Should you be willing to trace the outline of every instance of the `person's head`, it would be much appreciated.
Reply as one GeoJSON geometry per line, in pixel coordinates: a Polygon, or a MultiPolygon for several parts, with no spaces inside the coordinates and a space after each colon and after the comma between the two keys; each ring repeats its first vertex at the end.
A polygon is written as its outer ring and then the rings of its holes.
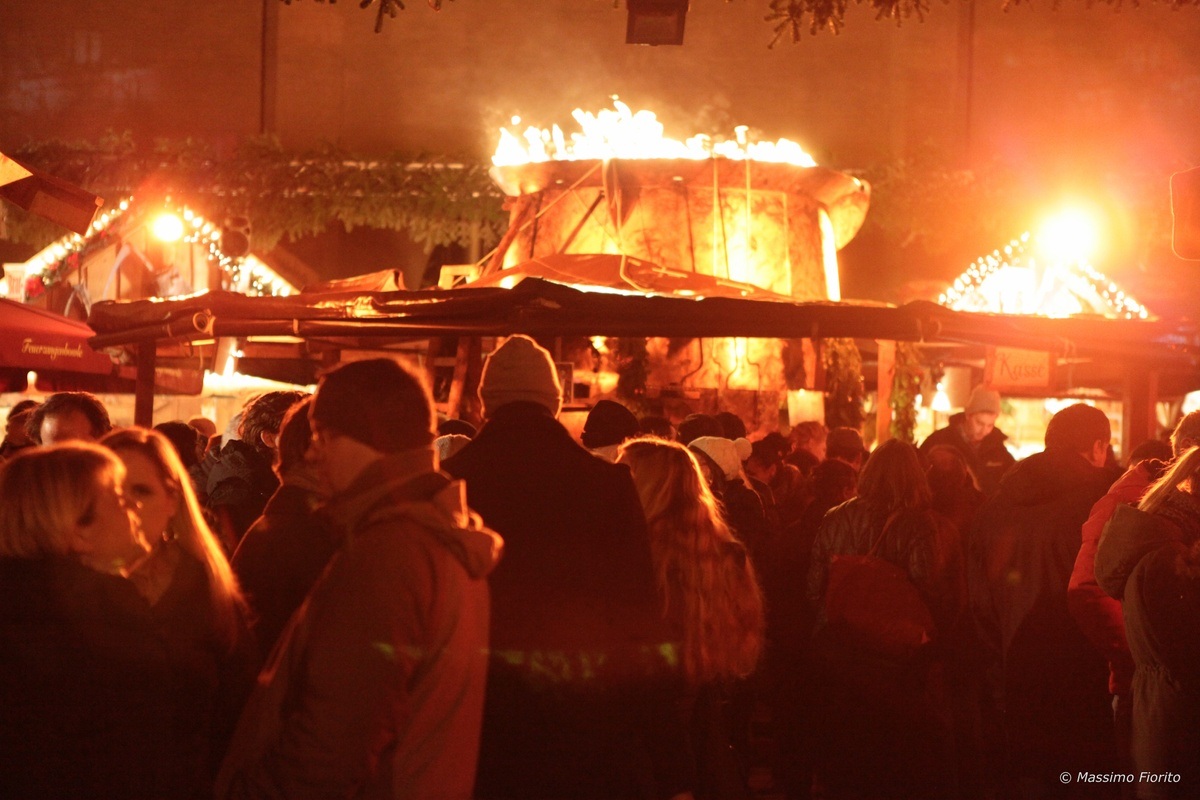
{"type": "Polygon", "coordinates": [[[744,422],[738,415],[728,411],[723,411],[716,414],[715,418],[721,426],[724,436],[732,440],[747,437],[747,430],[744,422]]]}
{"type": "Polygon", "coordinates": [[[862,436],[856,429],[848,427],[837,427],[829,432],[826,443],[826,458],[841,460],[857,469],[861,468],[868,454],[862,436]]]}
{"type": "Polygon", "coordinates": [[[1177,457],[1190,448],[1200,444],[1200,411],[1193,411],[1183,416],[1177,424],[1171,436],[1171,444],[1173,455],[1177,457]]]}
{"type": "Polygon", "coordinates": [[[958,496],[962,492],[972,488],[976,490],[980,489],[978,481],[961,452],[955,447],[948,445],[936,445],[925,452],[926,474],[932,496],[936,499],[947,499],[958,496]]]}
{"type": "Polygon", "coordinates": [[[638,422],[634,414],[621,404],[610,400],[599,400],[589,413],[581,435],[581,443],[590,450],[619,444],[627,439],[637,436],[639,432],[638,422]]]}
{"type": "Polygon", "coordinates": [[[1172,445],[1168,442],[1160,439],[1148,439],[1135,447],[1130,453],[1127,466],[1132,467],[1146,460],[1156,460],[1162,462],[1169,462],[1174,456],[1172,445]]]}
{"type": "Polygon", "coordinates": [[[429,393],[421,377],[392,359],[369,359],[344,364],[325,374],[321,379],[309,412],[309,418],[313,433],[311,456],[320,467],[330,487],[335,493],[344,491],[365,468],[382,457],[400,452],[430,448],[435,437],[433,405],[429,393]]]}
{"type": "Polygon", "coordinates": [[[263,393],[245,405],[238,429],[240,440],[265,452],[274,452],[277,448],[277,439],[284,417],[290,408],[308,395],[304,392],[296,390],[282,390],[263,393]]]}
{"type": "Polygon", "coordinates": [[[26,450],[0,466],[0,495],[5,499],[0,505],[0,556],[31,559],[55,557],[74,557],[92,569],[116,574],[127,568],[144,556],[147,548],[140,531],[133,501],[124,492],[125,469],[120,460],[108,450],[90,443],[71,442],[60,445],[26,450]]]}
{"type": "Polygon", "coordinates": [[[217,433],[216,423],[204,416],[197,416],[189,419],[186,424],[194,428],[203,439],[204,441],[208,441],[211,437],[217,433]]]}
{"type": "Polygon", "coordinates": [[[499,408],[512,402],[532,402],[547,408],[556,417],[560,411],[562,403],[562,387],[551,354],[528,336],[514,335],[506,339],[487,358],[480,378],[479,393],[485,419],[492,417],[499,408]]]}
{"type": "Polygon", "coordinates": [[[289,409],[285,415],[279,431],[273,470],[282,482],[288,473],[306,463],[306,459],[312,440],[312,431],[309,419],[309,413],[312,402],[312,397],[305,397],[289,409]]]}
{"type": "Polygon", "coordinates": [[[856,496],[859,477],[857,471],[847,463],[833,458],[822,462],[814,467],[810,479],[810,487],[813,500],[817,507],[827,510],[856,496]]]}
{"type": "Polygon", "coordinates": [[[858,481],[858,496],[885,513],[890,513],[901,510],[919,510],[929,507],[931,500],[931,493],[916,450],[912,445],[897,439],[889,439],[872,452],[863,466],[858,481]]]}
{"type": "Polygon", "coordinates": [[[459,419],[448,419],[439,423],[437,427],[437,436],[459,435],[467,437],[469,439],[473,439],[477,433],[476,427],[467,421],[459,419]]]}
{"type": "Polygon", "coordinates": [[[971,444],[978,444],[994,430],[996,421],[1001,410],[1001,402],[999,393],[980,384],[973,390],[963,411],[965,416],[962,430],[964,438],[971,444]]]}
{"type": "Polygon", "coordinates": [[[725,437],[724,429],[716,418],[710,415],[698,413],[693,413],[684,418],[678,426],[678,441],[687,446],[696,439],[702,437],[725,437]]]}
{"type": "Polygon", "coordinates": [[[1196,496],[1200,494],[1200,446],[1193,446],[1177,457],[1158,479],[1149,488],[1138,504],[1138,508],[1149,513],[1155,513],[1175,491],[1183,491],[1196,496]]]}
{"type": "Polygon", "coordinates": [[[686,677],[697,683],[747,675],[755,668],[763,643],[763,601],[754,573],[743,546],[735,539],[702,472],[695,452],[680,444],[655,437],[643,437],[624,442],[616,459],[630,468],[646,517],[658,587],[667,613],[683,621],[682,663],[686,677]]]}
{"type": "Polygon", "coordinates": [[[1049,421],[1045,434],[1045,446],[1047,451],[1076,453],[1094,466],[1100,467],[1105,464],[1111,436],[1111,425],[1106,415],[1099,409],[1083,403],[1077,403],[1059,410],[1049,421]]]}
{"type": "Polygon", "coordinates": [[[451,458],[466,446],[472,440],[468,437],[461,434],[448,434],[436,437],[433,446],[440,464],[451,458]]]}
{"type": "Polygon", "coordinates": [[[771,432],[761,439],[752,443],[751,454],[744,464],[747,475],[755,479],[770,484],[774,479],[786,453],[788,448],[786,440],[778,432],[771,432]]]}
{"type": "Polygon", "coordinates": [[[27,429],[29,421],[39,405],[38,401],[28,400],[23,400],[14,405],[9,412],[6,423],[4,442],[16,448],[37,444],[27,429]]]}
{"type": "Polygon", "coordinates": [[[238,616],[243,600],[219,540],[206,522],[183,463],[171,442],[158,431],[137,427],[130,427],[113,431],[101,440],[101,444],[117,455],[126,469],[126,491],[136,503],[143,533],[151,544],[174,542],[205,568],[222,640],[231,647],[239,632],[238,616]]]}
{"type": "Polygon", "coordinates": [[[812,455],[819,461],[825,460],[826,454],[828,431],[822,423],[810,420],[799,423],[790,430],[789,441],[793,452],[799,450],[806,451],[812,455]]]}
{"type": "Polygon", "coordinates": [[[656,415],[643,416],[639,421],[639,430],[641,434],[648,436],[653,436],[672,441],[676,441],[676,432],[674,426],[667,417],[656,415]]]}
{"type": "Polygon", "coordinates": [[[86,392],[61,392],[52,395],[34,411],[27,424],[27,432],[32,439],[42,445],[51,445],[71,441],[96,442],[113,428],[106,407],[93,395],[86,392]]]}
{"type": "Polygon", "coordinates": [[[630,467],[648,523],[652,523],[666,515],[677,515],[681,517],[692,514],[720,515],[715,499],[694,452],[680,444],[653,437],[642,437],[627,441],[620,449],[617,461],[630,467]]]}
{"type": "Polygon", "coordinates": [[[734,481],[741,479],[742,471],[743,454],[748,457],[753,446],[746,439],[732,440],[723,437],[711,436],[702,436],[691,441],[686,447],[704,454],[719,468],[719,479],[726,481],[734,481]]]}
{"type": "Polygon", "coordinates": [[[166,437],[172,444],[180,458],[185,468],[190,468],[198,463],[203,454],[203,449],[207,442],[195,428],[181,421],[176,420],[155,425],[154,429],[166,437]]]}

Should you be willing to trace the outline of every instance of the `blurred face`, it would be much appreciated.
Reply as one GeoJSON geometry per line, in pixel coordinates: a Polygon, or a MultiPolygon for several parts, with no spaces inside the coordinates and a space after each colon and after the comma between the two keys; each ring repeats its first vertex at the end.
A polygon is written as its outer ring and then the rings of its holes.
{"type": "Polygon", "coordinates": [[[105,475],[99,481],[95,496],[90,508],[77,523],[72,540],[73,550],[86,565],[99,571],[117,573],[133,564],[146,553],[147,547],[141,535],[133,501],[127,497],[115,475],[105,475]]]}
{"type": "Polygon", "coordinates": [[[178,489],[165,483],[154,461],[140,452],[130,449],[121,449],[116,452],[126,468],[125,492],[137,507],[142,531],[146,539],[151,542],[158,541],[167,531],[169,523],[179,509],[181,499],[178,489]]]}
{"type": "Polygon", "coordinates": [[[823,438],[810,440],[802,449],[806,450],[820,461],[825,460],[827,451],[827,440],[823,438]]]}
{"type": "Polygon", "coordinates": [[[977,412],[966,416],[964,431],[967,441],[973,444],[978,444],[995,428],[995,424],[998,414],[986,412],[977,412]]]}
{"type": "Polygon", "coordinates": [[[311,444],[305,456],[306,460],[316,465],[326,490],[332,495],[347,489],[364,469],[382,456],[380,452],[358,441],[319,424],[309,418],[313,433],[311,444]]]}
{"type": "Polygon", "coordinates": [[[48,446],[74,440],[92,442],[96,441],[92,429],[91,423],[85,415],[75,410],[69,410],[64,412],[45,416],[40,430],[42,445],[48,446]]]}
{"type": "Polygon", "coordinates": [[[32,443],[32,439],[27,434],[25,428],[25,424],[28,419],[28,415],[23,414],[19,415],[10,415],[6,422],[5,437],[5,441],[14,446],[24,446],[32,443]]]}

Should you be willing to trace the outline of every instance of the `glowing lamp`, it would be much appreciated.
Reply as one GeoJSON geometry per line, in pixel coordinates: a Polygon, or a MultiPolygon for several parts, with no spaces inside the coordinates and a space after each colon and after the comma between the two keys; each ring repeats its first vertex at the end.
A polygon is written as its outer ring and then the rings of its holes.
{"type": "Polygon", "coordinates": [[[1037,238],[1038,247],[1045,256],[1053,261],[1065,262],[1086,260],[1095,249],[1098,241],[1098,227],[1094,219],[1084,211],[1077,209],[1069,209],[1058,214],[1046,221],[1037,238]]]}
{"type": "Polygon", "coordinates": [[[627,21],[626,44],[665,45],[682,45],[684,36],[684,28],[690,0],[626,0],[628,16],[627,21]]]}
{"type": "Polygon", "coordinates": [[[166,242],[178,241],[183,236],[184,228],[183,221],[176,214],[169,212],[163,212],[153,222],[151,228],[154,236],[161,241],[166,242]]]}

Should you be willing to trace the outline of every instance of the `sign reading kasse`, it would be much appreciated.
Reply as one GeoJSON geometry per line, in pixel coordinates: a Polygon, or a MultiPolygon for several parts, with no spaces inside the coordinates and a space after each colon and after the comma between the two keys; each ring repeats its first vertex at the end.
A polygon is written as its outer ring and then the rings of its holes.
{"type": "Polygon", "coordinates": [[[985,369],[985,382],[990,386],[999,390],[1019,388],[1050,388],[1055,359],[1052,353],[1001,347],[989,348],[985,369]]]}

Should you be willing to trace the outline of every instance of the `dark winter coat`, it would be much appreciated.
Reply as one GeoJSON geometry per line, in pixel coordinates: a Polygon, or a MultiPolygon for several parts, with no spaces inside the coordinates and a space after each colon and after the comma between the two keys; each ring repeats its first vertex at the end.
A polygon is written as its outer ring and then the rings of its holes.
{"type": "Polygon", "coordinates": [[[435,471],[433,449],[413,449],[390,454],[369,465],[329,506],[331,518],[344,528],[344,542],[299,613],[289,623],[242,716],[218,783],[218,797],[257,798],[264,797],[471,798],[487,667],[489,595],[486,577],[500,556],[502,543],[467,507],[462,485],[435,471]]]}
{"type": "Polygon", "coordinates": [[[1200,504],[1190,495],[1178,493],[1168,501],[1165,514],[1148,514],[1129,506],[1119,507],[1106,527],[1096,556],[1096,577],[1101,587],[1115,598],[1122,600],[1127,638],[1135,666],[1132,684],[1132,751],[1135,770],[1155,773],[1174,772],[1182,775],[1181,783],[1138,783],[1138,796],[1150,798],[1195,796],[1195,776],[1200,775],[1200,577],[1186,555],[1200,537],[1200,504]]]}
{"type": "Polygon", "coordinates": [[[218,632],[207,571],[199,561],[181,550],[170,584],[151,609],[151,616],[159,636],[166,645],[177,688],[177,708],[173,722],[173,739],[179,743],[178,753],[193,783],[204,786],[203,796],[208,796],[242,708],[252,689],[259,665],[254,640],[247,623],[243,620],[235,643],[226,643],[218,632]]]}
{"type": "MultiPolygon", "coordinates": [[[[820,782],[833,795],[939,798],[953,792],[951,712],[943,681],[944,660],[940,643],[909,663],[897,662],[854,645],[825,624],[823,608],[832,556],[870,554],[889,517],[862,498],[854,498],[828,511],[818,530],[808,575],[808,597],[820,609],[812,650],[814,678],[820,688],[813,696],[814,737],[817,742],[816,768],[820,782]]],[[[955,563],[943,553],[938,519],[929,511],[898,513],[874,554],[902,568],[924,599],[940,631],[948,629],[958,615],[962,600],[954,593],[959,583],[946,567],[955,563]]]]}
{"type": "Polygon", "coordinates": [[[267,502],[280,484],[272,470],[269,457],[263,450],[240,440],[230,440],[222,449],[219,457],[209,473],[204,508],[216,522],[217,532],[228,552],[232,553],[243,535],[261,514],[267,502]]]}
{"type": "Polygon", "coordinates": [[[189,782],[190,773],[180,759],[179,690],[166,643],[159,636],[149,607],[130,582],[121,577],[99,573],[68,559],[0,559],[0,796],[8,798],[93,797],[122,798],[199,796],[204,787],[189,782]]]}
{"type": "Polygon", "coordinates": [[[967,415],[961,412],[951,416],[947,427],[935,431],[923,441],[918,451],[923,455],[937,445],[947,445],[953,447],[962,454],[985,495],[990,496],[996,491],[1003,476],[1016,462],[1004,443],[1008,436],[997,428],[988,433],[977,446],[972,446],[962,434],[967,415]]]}
{"type": "Polygon", "coordinates": [[[1094,466],[1077,453],[1049,450],[1020,461],[1003,479],[997,493],[982,506],[968,544],[968,578],[972,609],[993,666],[991,692],[1004,712],[1009,764],[1005,777],[1015,781],[1034,780],[1048,791],[1063,791],[1055,776],[1062,770],[1101,769],[1090,765],[1115,766],[1107,664],[1078,627],[1068,610],[1067,587],[1081,543],[1081,528],[1095,502],[1104,495],[1116,476],[1112,471],[1094,466]]]}
{"type": "Polygon", "coordinates": [[[481,797],[632,797],[645,795],[655,764],[658,789],[665,797],[690,786],[662,772],[662,764],[678,764],[684,733],[676,720],[672,731],[661,731],[677,717],[671,694],[657,691],[645,671],[666,669],[655,657],[669,640],[657,597],[645,520],[628,467],[595,457],[576,442],[547,409],[534,403],[515,402],[499,407],[471,442],[442,465],[444,470],[466,481],[469,503],[505,540],[505,557],[492,575],[492,648],[476,794],[481,797]]]}
{"type": "Polygon", "coordinates": [[[246,533],[234,555],[231,564],[253,613],[252,624],[261,655],[264,659],[271,651],[291,616],[296,611],[326,567],[336,550],[338,539],[326,517],[316,510],[318,495],[286,476],[285,481],[267,503],[262,515],[246,533]]]}

